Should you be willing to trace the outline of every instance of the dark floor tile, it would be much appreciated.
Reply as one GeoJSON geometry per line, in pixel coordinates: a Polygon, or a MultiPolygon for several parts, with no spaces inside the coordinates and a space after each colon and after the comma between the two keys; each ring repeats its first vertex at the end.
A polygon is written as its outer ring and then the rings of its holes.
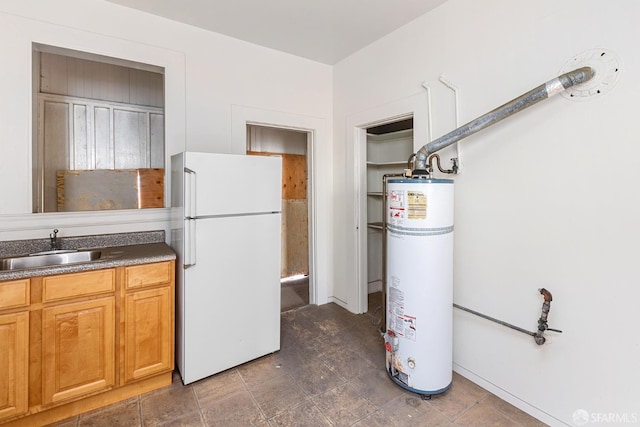
{"type": "Polygon", "coordinates": [[[180,383],[142,395],[140,399],[143,426],[157,426],[193,412],[198,412],[199,409],[191,386],[184,386],[180,383]]]}
{"type": "Polygon", "coordinates": [[[475,427],[510,427],[517,426],[518,424],[506,416],[489,403],[484,401],[475,405],[460,416],[455,419],[454,425],[462,427],[472,426],[475,427]]]}
{"type": "Polygon", "coordinates": [[[293,426],[300,427],[313,427],[330,426],[331,424],[327,418],[322,413],[311,401],[305,401],[304,403],[288,409],[271,418],[268,423],[273,427],[289,427],[293,426]]]}
{"type": "Polygon", "coordinates": [[[419,395],[407,394],[399,397],[387,403],[381,407],[381,410],[386,417],[391,420],[392,425],[400,427],[430,427],[445,426],[450,424],[450,420],[431,405],[428,401],[424,400],[419,395]]]}
{"type": "Polygon", "coordinates": [[[409,393],[394,383],[388,376],[384,368],[373,368],[350,381],[351,385],[358,390],[358,392],[376,406],[381,406],[392,400],[409,393]]]}
{"type": "Polygon", "coordinates": [[[322,393],[345,383],[345,379],[319,360],[304,361],[296,366],[290,371],[290,375],[309,397],[322,393]]]}
{"type": "Polygon", "coordinates": [[[266,382],[279,378],[285,377],[286,373],[281,369],[281,365],[276,356],[276,354],[268,355],[244,364],[236,368],[244,383],[250,388],[255,387],[260,384],[266,382]]]}
{"type": "Polygon", "coordinates": [[[200,406],[206,405],[208,401],[220,399],[236,392],[246,390],[245,385],[236,369],[231,369],[209,377],[192,384],[192,387],[200,406]]]}
{"type": "Polygon", "coordinates": [[[305,338],[301,338],[301,334],[296,331],[288,325],[283,324],[281,328],[281,336],[280,351],[275,354],[285,353],[289,351],[293,351],[299,353],[305,353],[309,355],[316,351],[314,347],[309,345],[314,338],[310,335],[305,338]]]}
{"type": "Polygon", "coordinates": [[[335,348],[322,354],[322,359],[325,364],[334,371],[346,379],[350,380],[359,376],[373,368],[375,368],[374,364],[367,359],[352,351],[348,348],[335,348]]]}
{"type": "Polygon", "coordinates": [[[358,327],[353,330],[353,340],[349,343],[352,349],[378,367],[384,369],[386,357],[384,344],[384,340],[378,331],[372,331],[369,326],[365,329],[358,327]]]}
{"type": "Polygon", "coordinates": [[[51,424],[47,424],[45,427],[76,427],[78,422],[79,416],[75,416],[73,417],[67,418],[51,424]]]}
{"type": "Polygon", "coordinates": [[[277,377],[250,387],[249,390],[260,408],[266,417],[270,418],[283,411],[299,404],[306,400],[304,392],[295,382],[290,376],[286,375],[285,376],[277,377]]]}
{"type": "Polygon", "coordinates": [[[138,397],[133,397],[121,402],[114,404],[80,415],[77,425],[81,427],[117,427],[119,426],[126,427],[141,426],[139,406],[139,401],[138,397]]]}
{"type": "Polygon", "coordinates": [[[206,425],[199,410],[198,412],[191,412],[182,416],[158,425],[158,427],[205,427],[206,425]]]}
{"type": "Polygon", "coordinates": [[[465,378],[454,372],[452,384],[451,388],[442,394],[434,395],[430,401],[431,405],[437,409],[451,420],[455,419],[459,415],[485,398],[489,393],[484,389],[465,378]]]}
{"type": "Polygon", "coordinates": [[[308,277],[297,280],[282,282],[281,285],[281,311],[283,312],[299,308],[309,304],[309,282],[308,277]]]}
{"type": "Polygon", "coordinates": [[[354,427],[388,427],[394,425],[390,419],[386,417],[382,411],[378,411],[351,425],[354,427]]]}
{"type": "Polygon", "coordinates": [[[547,425],[545,424],[514,406],[494,395],[489,395],[483,402],[489,404],[497,410],[520,425],[526,427],[542,427],[547,425]]]}
{"type": "Polygon", "coordinates": [[[308,355],[301,352],[298,348],[292,346],[283,349],[273,354],[273,357],[276,362],[278,367],[285,372],[288,373],[296,369],[307,361],[314,358],[312,357],[308,357],[308,355]]]}
{"type": "Polygon", "coordinates": [[[367,331],[361,326],[354,325],[347,328],[336,328],[330,332],[328,331],[319,336],[318,339],[322,339],[328,345],[336,347],[356,347],[366,340],[367,331]]]}
{"type": "Polygon", "coordinates": [[[208,400],[205,406],[200,407],[207,426],[222,426],[229,427],[236,426],[241,427],[258,425],[265,420],[264,416],[251,397],[248,391],[238,391],[218,400],[208,400]]]}
{"type": "Polygon", "coordinates": [[[284,326],[291,335],[299,340],[304,341],[315,338],[321,335],[322,331],[320,328],[319,324],[315,319],[304,314],[314,306],[308,306],[296,311],[297,315],[289,320],[285,326],[284,326]]]}
{"type": "Polygon", "coordinates": [[[336,329],[347,328],[353,325],[358,319],[363,317],[363,315],[358,315],[354,314],[334,303],[330,303],[319,306],[309,306],[313,308],[302,312],[320,325],[325,324],[325,328],[330,327],[336,329]]]}
{"type": "Polygon", "coordinates": [[[178,370],[176,368],[172,373],[172,382],[170,386],[175,386],[173,387],[181,386],[183,385],[181,376],[178,370]]]}
{"type": "Polygon", "coordinates": [[[344,384],[312,398],[313,402],[317,405],[321,412],[326,415],[333,425],[340,426],[349,426],[369,416],[379,409],[366,399],[362,397],[352,385],[348,384],[344,384]]]}

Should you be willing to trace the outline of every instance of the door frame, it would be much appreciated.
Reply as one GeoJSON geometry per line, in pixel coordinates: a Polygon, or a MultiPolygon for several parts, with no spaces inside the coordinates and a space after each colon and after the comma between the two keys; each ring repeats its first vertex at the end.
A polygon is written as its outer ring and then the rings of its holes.
{"type": "Polygon", "coordinates": [[[325,175],[319,180],[319,172],[332,170],[332,157],[329,127],[325,119],[242,106],[232,105],[232,148],[237,155],[246,153],[247,125],[253,125],[307,132],[307,175],[308,179],[309,267],[309,303],[319,305],[329,302],[329,283],[333,276],[330,245],[333,226],[333,202],[331,198],[333,181],[325,175]]]}
{"type": "Polygon", "coordinates": [[[351,274],[353,284],[348,291],[348,309],[355,313],[363,313],[368,311],[367,218],[366,191],[367,187],[366,174],[367,150],[367,140],[366,129],[372,127],[413,117],[413,146],[414,152],[428,142],[428,130],[430,125],[428,117],[428,96],[425,91],[420,93],[347,117],[346,126],[346,151],[347,179],[351,181],[354,196],[353,200],[347,200],[347,206],[349,211],[353,212],[353,226],[354,256],[355,260],[353,270],[351,274]]]}

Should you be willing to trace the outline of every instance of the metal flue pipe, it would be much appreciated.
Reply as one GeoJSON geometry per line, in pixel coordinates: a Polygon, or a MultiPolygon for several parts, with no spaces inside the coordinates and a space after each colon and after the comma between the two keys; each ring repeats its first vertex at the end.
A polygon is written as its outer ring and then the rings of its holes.
{"type": "Polygon", "coordinates": [[[415,170],[421,174],[427,170],[427,159],[429,155],[457,142],[462,139],[488,127],[510,116],[575,85],[583,83],[591,79],[595,74],[595,70],[590,67],[582,67],[559,76],[543,84],[491,111],[439,138],[425,145],[416,153],[415,162],[415,170]]]}

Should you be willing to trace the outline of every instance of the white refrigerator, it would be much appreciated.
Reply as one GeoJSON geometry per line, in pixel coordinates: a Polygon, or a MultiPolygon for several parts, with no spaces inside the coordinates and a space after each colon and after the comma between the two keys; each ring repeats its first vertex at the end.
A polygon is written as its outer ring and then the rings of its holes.
{"type": "Polygon", "coordinates": [[[280,274],[281,250],[281,157],[253,156],[191,152],[183,152],[172,157],[171,181],[172,203],[171,245],[178,255],[176,282],[176,362],[184,384],[188,384],[280,349],[280,274]]]}

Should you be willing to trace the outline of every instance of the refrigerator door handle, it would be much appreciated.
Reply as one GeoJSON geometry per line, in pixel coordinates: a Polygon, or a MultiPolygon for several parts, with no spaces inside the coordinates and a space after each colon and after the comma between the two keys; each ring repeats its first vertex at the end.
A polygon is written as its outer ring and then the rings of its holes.
{"type": "Polygon", "coordinates": [[[196,212],[196,180],[197,176],[195,171],[185,167],[184,170],[185,199],[184,202],[184,214],[186,218],[191,218],[195,216],[196,212]]]}
{"type": "Polygon", "coordinates": [[[196,219],[185,219],[185,253],[183,266],[185,269],[192,266],[196,265],[196,219]]]}

